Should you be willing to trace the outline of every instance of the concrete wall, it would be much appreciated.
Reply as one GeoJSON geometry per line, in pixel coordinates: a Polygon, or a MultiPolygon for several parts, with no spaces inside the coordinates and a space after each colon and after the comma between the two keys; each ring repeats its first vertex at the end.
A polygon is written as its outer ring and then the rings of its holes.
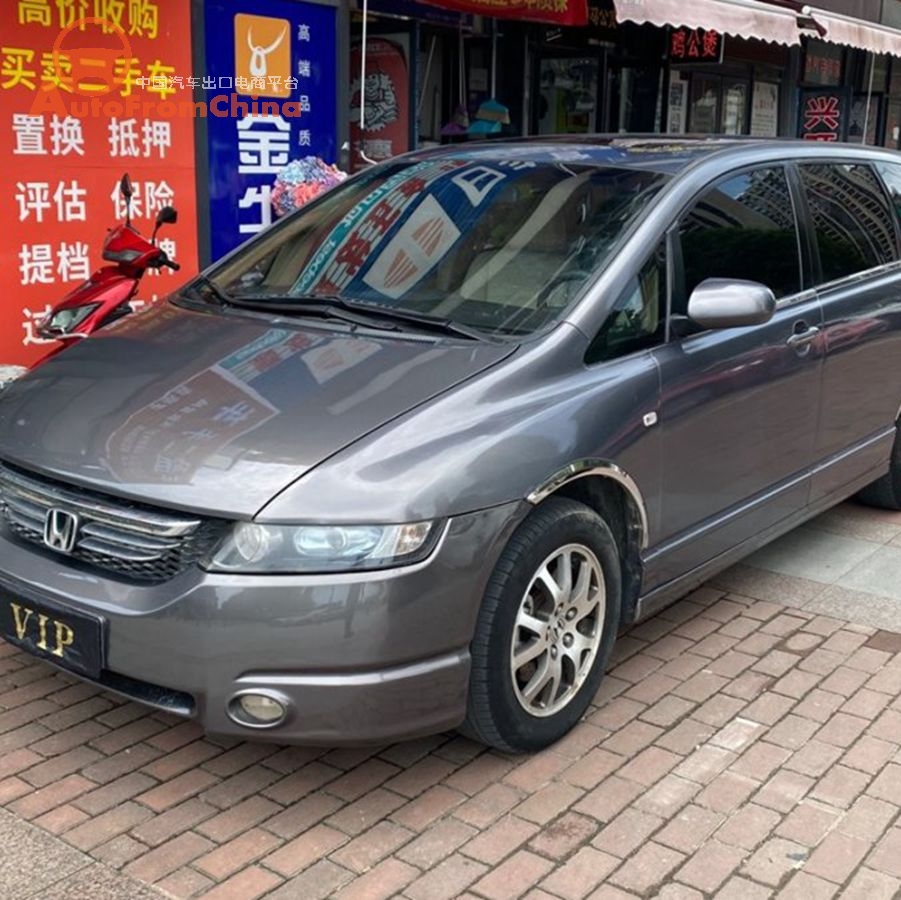
{"type": "Polygon", "coordinates": [[[882,14],[881,21],[885,24],[895,28],[901,29],[901,0],[882,0],[882,14]]]}

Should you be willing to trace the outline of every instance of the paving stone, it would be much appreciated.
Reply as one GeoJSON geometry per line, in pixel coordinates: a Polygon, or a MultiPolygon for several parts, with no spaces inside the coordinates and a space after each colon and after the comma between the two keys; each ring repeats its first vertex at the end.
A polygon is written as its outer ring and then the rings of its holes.
{"type": "Polygon", "coordinates": [[[868,859],[868,866],[880,873],[901,879],[901,829],[895,828],[887,832],[868,859]]]}
{"type": "Polygon", "coordinates": [[[843,900],[895,900],[901,893],[901,880],[863,866],[855,875],[842,893],[843,900]]]}
{"type": "Polygon", "coordinates": [[[792,876],[785,887],[779,891],[779,900],[828,900],[838,894],[838,889],[836,885],[810,874],[806,872],[799,872],[792,876]]]}
{"type": "Polygon", "coordinates": [[[679,879],[706,894],[712,894],[732,875],[742,862],[746,854],[743,850],[714,840],[703,844],[677,873],[679,879]]]}
{"type": "Polygon", "coordinates": [[[651,841],[646,843],[626,860],[623,865],[610,876],[610,880],[616,885],[643,896],[666,881],[671,873],[685,860],[684,855],[651,841]]]}
{"type": "Polygon", "coordinates": [[[854,837],[837,832],[833,832],[814,850],[805,866],[805,871],[841,885],[851,875],[870,850],[870,845],[866,842],[854,837]]]}
{"type": "Polygon", "coordinates": [[[808,859],[809,851],[800,844],[781,838],[770,838],[746,860],[740,872],[756,881],[775,887],[778,886],[789,873],[802,867],[808,859]]]}
{"type": "Polygon", "coordinates": [[[756,849],[760,844],[774,832],[781,819],[780,813],[751,803],[742,807],[732,814],[715,833],[716,839],[721,842],[749,851],[756,849]]]}

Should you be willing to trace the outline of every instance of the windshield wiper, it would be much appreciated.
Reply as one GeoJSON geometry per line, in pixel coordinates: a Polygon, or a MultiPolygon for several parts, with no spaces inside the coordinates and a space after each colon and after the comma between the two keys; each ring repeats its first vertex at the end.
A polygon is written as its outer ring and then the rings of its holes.
{"type": "Polygon", "coordinates": [[[311,297],[310,301],[299,304],[289,295],[256,294],[254,295],[240,295],[229,299],[230,305],[237,308],[295,316],[306,315],[337,320],[354,326],[374,328],[381,330],[396,331],[400,330],[397,324],[382,321],[358,312],[354,309],[345,307],[343,303],[334,303],[331,298],[311,297]]]}
{"type": "Polygon", "coordinates": [[[357,324],[395,331],[401,330],[401,325],[412,325],[421,330],[481,341],[488,339],[488,334],[447,319],[395,308],[351,300],[335,295],[311,294],[305,295],[281,294],[277,295],[248,295],[231,298],[230,302],[237,306],[297,315],[314,314],[337,318],[357,324]]]}
{"type": "Polygon", "coordinates": [[[195,282],[189,286],[193,293],[198,293],[204,291],[213,297],[217,304],[222,307],[228,306],[232,304],[232,298],[227,294],[210,279],[204,275],[199,275],[195,282]]]}

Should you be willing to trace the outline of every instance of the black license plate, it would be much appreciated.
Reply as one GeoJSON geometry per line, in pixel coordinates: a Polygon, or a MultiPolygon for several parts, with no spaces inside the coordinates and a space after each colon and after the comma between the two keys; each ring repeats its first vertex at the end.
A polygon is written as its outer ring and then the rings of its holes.
{"type": "Polygon", "coordinates": [[[0,635],[9,642],[39,657],[92,678],[99,677],[103,664],[103,623],[100,618],[40,602],[14,598],[0,593],[0,635]]]}

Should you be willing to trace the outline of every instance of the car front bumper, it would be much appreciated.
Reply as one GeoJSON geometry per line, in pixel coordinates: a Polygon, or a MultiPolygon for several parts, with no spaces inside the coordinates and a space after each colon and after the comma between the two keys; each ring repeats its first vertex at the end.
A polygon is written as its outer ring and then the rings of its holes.
{"type": "MultiPolygon", "coordinates": [[[[67,566],[65,558],[28,547],[0,533],[0,602],[22,601],[99,616],[104,620],[105,654],[98,684],[150,705],[197,719],[208,733],[312,744],[382,743],[454,728],[465,716],[470,644],[484,588],[504,544],[526,511],[526,503],[513,503],[453,519],[431,558],[418,565],[379,572],[306,576],[230,575],[193,570],[160,585],[133,585],[85,568],[67,566]],[[281,699],[289,711],[277,726],[265,728],[245,725],[228,714],[236,693],[258,691],[281,699]]],[[[36,654],[52,663],[59,661],[36,650],[36,654]]]]}

